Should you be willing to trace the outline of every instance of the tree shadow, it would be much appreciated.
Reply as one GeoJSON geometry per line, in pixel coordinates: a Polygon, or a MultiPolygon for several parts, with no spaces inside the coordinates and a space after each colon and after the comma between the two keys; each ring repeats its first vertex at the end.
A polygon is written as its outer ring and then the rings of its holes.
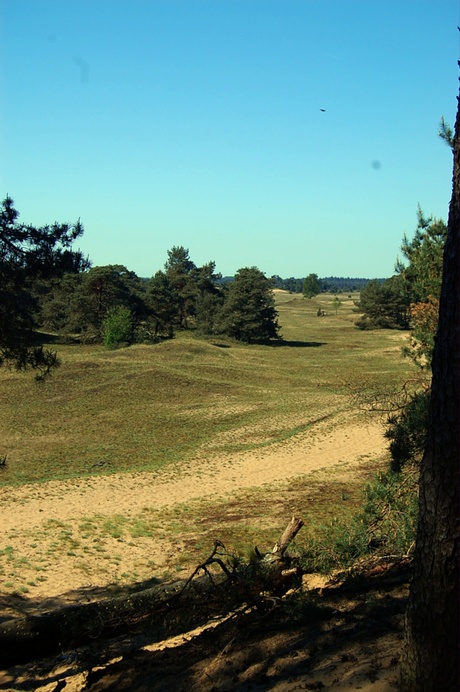
{"type": "MultiPolygon", "coordinates": [[[[320,347],[327,344],[324,342],[304,341],[298,340],[286,340],[281,338],[276,340],[265,340],[249,342],[255,345],[259,345],[275,347],[283,347],[306,348],[320,347]]],[[[231,344],[219,342],[211,342],[213,346],[224,349],[232,348],[231,344]]],[[[245,344],[248,342],[242,342],[236,341],[235,344],[245,344]]]]}
{"type": "MultiPolygon", "coordinates": [[[[163,617],[163,613],[150,614],[141,628],[131,627],[113,637],[97,636],[89,643],[75,647],[58,647],[53,657],[46,658],[37,650],[35,659],[26,665],[17,664],[4,670],[0,689],[5,689],[3,681],[15,681],[14,690],[37,690],[37,685],[56,684],[55,689],[63,689],[71,678],[86,670],[86,683],[82,689],[115,690],[150,689],[167,692],[173,689],[198,689],[208,692],[225,683],[227,689],[240,690],[281,688],[287,682],[296,682],[308,689],[326,689],[332,680],[346,674],[350,682],[362,683],[363,673],[371,683],[379,679],[380,670],[387,674],[396,675],[403,634],[403,621],[408,589],[408,577],[400,566],[394,573],[373,584],[359,579],[318,593],[310,592],[301,599],[267,611],[251,609],[209,626],[210,617],[199,618],[201,625],[208,623],[204,630],[191,632],[197,626],[185,619],[180,627],[181,609],[175,611],[161,638],[152,625],[163,617]],[[165,642],[167,638],[175,635],[176,639],[165,642]]],[[[76,591],[82,596],[96,596],[103,590],[96,588],[76,591]]],[[[157,580],[135,584],[134,589],[140,589],[157,580]]]]}
{"type": "Polygon", "coordinates": [[[340,679],[343,672],[360,688],[363,676],[372,683],[378,680],[380,668],[396,676],[403,636],[403,621],[407,598],[406,593],[386,593],[378,598],[373,596],[355,596],[347,605],[342,597],[321,598],[322,604],[311,603],[300,617],[290,618],[269,617],[252,612],[208,630],[168,650],[137,650],[126,654],[122,659],[90,673],[88,680],[91,684],[99,683],[98,689],[116,689],[124,692],[133,689],[154,689],[162,692],[171,689],[199,689],[208,692],[219,688],[245,692],[250,689],[282,689],[284,684],[297,682],[304,689],[327,689],[333,678],[340,679]],[[112,687],[104,687],[105,678],[112,687]]]}
{"type": "Polygon", "coordinates": [[[291,340],[279,339],[281,340],[267,342],[266,345],[274,347],[282,347],[305,348],[314,348],[323,346],[328,344],[326,342],[304,341],[295,340],[291,340]]]}
{"type": "Polygon", "coordinates": [[[30,337],[31,342],[37,345],[50,345],[62,343],[62,337],[56,334],[45,332],[39,330],[31,332],[30,337]]]}
{"type": "Polygon", "coordinates": [[[128,597],[132,594],[140,593],[163,583],[162,579],[153,577],[142,581],[122,586],[115,583],[102,586],[84,586],[64,592],[56,596],[30,596],[16,592],[12,594],[0,593],[0,624],[15,617],[25,617],[38,615],[60,609],[124,596],[128,597]]]}

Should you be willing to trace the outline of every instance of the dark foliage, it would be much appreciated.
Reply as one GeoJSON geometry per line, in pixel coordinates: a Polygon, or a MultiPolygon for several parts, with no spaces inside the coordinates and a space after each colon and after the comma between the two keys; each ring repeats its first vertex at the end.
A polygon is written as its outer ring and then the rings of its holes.
{"type": "MultiPolygon", "coordinates": [[[[331,277],[320,278],[322,289],[321,287],[322,292],[341,293],[339,292],[349,293],[361,291],[368,283],[370,279],[366,278],[359,278],[337,277],[331,276],[331,277]]],[[[382,284],[386,279],[372,279],[382,284]]]]}
{"type": "Polygon", "coordinates": [[[369,281],[360,294],[359,308],[363,312],[363,316],[356,322],[356,326],[361,329],[388,328],[408,329],[409,325],[409,300],[401,277],[394,276],[382,283],[376,280],[369,281]]]}
{"type": "Polygon", "coordinates": [[[52,293],[44,303],[42,313],[44,327],[65,334],[78,334],[83,339],[101,339],[104,321],[109,313],[115,309],[123,307],[131,310],[133,335],[140,322],[145,320],[148,312],[145,303],[145,293],[144,286],[135,273],[120,264],[94,267],[79,274],[66,274],[53,289],[52,293]]]}
{"type": "MultiPolygon", "coordinates": [[[[350,293],[357,292],[363,289],[370,280],[367,278],[359,278],[337,277],[332,276],[319,279],[320,285],[320,292],[341,293],[350,293]]],[[[274,288],[285,290],[294,293],[302,293],[305,277],[299,278],[292,277],[284,279],[277,275],[273,275],[271,278],[274,288]]],[[[386,279],[374,279],[382,284],[386,279]]],[[[226,280],[231,280],[231,277],[226,277],[226,280]]]]}
{"type": "Polygon", "coordinates": [[[256,267],[239,269],[236,274],[234,282],[228,285],[223,305],[217,320],[216,329],[219,333],[227,335],[239,341],[250,343],[267,341],[279,338],[279,329],[271,281],[256,267]]]}
{"type": "Polygon", "coordinates": [[[398,472],[407,462],[420,459],[426,443],[430,397],[430,390],[426,389],[413,395],[409,402],[398,413],[392,414],[388,417],[385,437],[390,441],[391,465],[392,470],[398,472]]]}
{"type": "Polygon", "coordinates": [[[84,232],[80,221],[73,225],[56,223],[50,226],[37,227],[18,223],[19,215],[13,205],[13,200],[7,196],[0,206],[0,365],[10,366],[22,370],[35,369],[40,380],[59,364],[55,353],[47,349],[39,342],[35,330],[40,307],[37,295],[37,286],[43,286],[70,271],[75,272],[87,264],[81,253],[72,250],[72,243],[84,232]]]}

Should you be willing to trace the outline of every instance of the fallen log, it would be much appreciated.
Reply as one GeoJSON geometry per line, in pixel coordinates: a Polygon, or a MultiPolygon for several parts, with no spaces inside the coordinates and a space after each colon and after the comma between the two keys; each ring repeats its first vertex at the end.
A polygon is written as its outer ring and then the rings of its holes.
{"type": "Polygon", "coordinates": [[[86,604],[67,606],[45,614],[14,618],[0,623],[0,668],[5,668],[59,652],[70,650],[99,639],[147,630],[151,642],[160,641],[167,637],[181,634],[188,629],[204,624],[212,617],[224,615],[246,603],[256,606],[261,599],[260,592],[264,590],[264,598],[287,587],[294,570],[286,570],[289,574],[283,576],[284,554],[289,543],[304,524],[294,517],[270,553],[260,556],[260,563],[265,563],[263,585],[259,581],[260,571],[238,563],[218,540],[210,556],[194,570],[189,579],[155,586],[145,590],[86,604]]]}
{"type": "Polygon", "coordinates": [[[181,606],[183,610],[183,618],[186,623],[191,619],[198,624],[212,615],[213,609],[218,609],[218,604],[212,602],[212,593],[216,593],[219,581],[223,582],[227,579],[217,576],[210,590],[209,578],[196,579],[185,589],[187,582],[183,580],[167,585],[156,586],[140,592],[103,600],[91,603],[67,606],[45,614],[16,618],[0,623],[0,667],[6,667],[77,647],[82,644],[102,638],[107,638],[135,631],[145,626],[148,619],[148,629],[153,641],[158,641],[170,634],[178,634],[173,625],[168,622],[168,615],[181,606]],[[196,611],[192,613],[186,614],[187,609],[196,611]],[[204,596],[208,607],[204,607],[204,596]]]}

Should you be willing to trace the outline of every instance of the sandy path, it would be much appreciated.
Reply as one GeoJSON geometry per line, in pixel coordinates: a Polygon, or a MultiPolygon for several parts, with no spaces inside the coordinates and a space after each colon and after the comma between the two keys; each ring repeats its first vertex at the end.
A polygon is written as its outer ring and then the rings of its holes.
{"type": "Polygon", "coordinates": [[[195,461],[181,465],[180,469],[169,467],[162,471],[115,475],[28,485],[4,490],[0,499],[0,510],[2,514],[2,531],[4,535],[15,528],[31,529],[40,525],[44,518],[62,520],[95,514],[135,514],[145,507],[157,509],[209,495],[216,497],[234,491],[285,481],[321,468],[326,468],[343,461],[350,463],[363,456],[377,456],[384,452],[386,445],[381,424],[376,421],[362,425],[350,425],[336,429],[326,437],[317,434],[313,439],[306,435],[300,435],[292,442],[274,445],[256,452],[241,453],[230,458],[195,461]]]}
{"type": "MultiPolygon", "coordinates": [[[[97,525],[118,515],[137,519],[145,508],[156,510],[197,499],[215,498],[229,495],[233,498],[241,491],[266,485],[275,486],[317,470],[334,467],[338,474],[341,466],[347,475],[353,473],[353,466],[370,457],[379,457],[387,450],[381,422],[344,421],[331,430],[327,423],[321,423],[311,432],[300,434],[290,440],[257,450],[228,457],[209,456],[155,472],[132,473],[25,485],[18,488],[4,488],[0,497],[2,536],[0,543],[0,610],[9,608],[9,595],[16,593],[23,594],[18,607],[24,612],[46,609],[56,598],[63,602],[73,602],[97,597],[97,591],[111,584],[145,580],[178,566],[179,557],[185,548],[179,527],[172,535],[161,524],[161,512],[158,516],[159,528],[155,534],[133,538],[127,534],[120,538],[100,529],[91,529],[88,536],[82,528],[82,519],[97,517],[97,525]]],[[[189,560],[197,558],[193,553],[185,552],[189,560]]]]}
{"type": "MultiPolygon", "coordinates": [[[[276,485],[320,469],[335,467],[339,475],[342,462],[344,473],[353,473],[353,466],[365,459],[382,456],[387,448],[381,424],[377,421],[364,424],[344,422],[342,427],[336,427],[331,431],[325,426],[316,428],[314,438],[308,432],[287,442],[229,458],[212,458],[208,460],[198,460],[156,473],[136,473],[29,485],[14,489],[5,489],[0,499],[3,543],[0,548],[9,545],[26,557],[31,557],[27,536],[37,534],[48,519],[74,522],[79,517],[104,514],[108,516],[115,514],[135,515],[145,507],[162,508],[197,498],[213,497],[267,484],[276,485]]],[[[97,596],[97,585],[103,587],[112,581],[108,572],[81,573],[74,559],[64,552],[56,556],[55,564],[48,565],[45,583],[35,584],[25,598],[11,599],[4,588],[4,598],[0,598],[0,614],[6,616],[44,611],[62,603],[89,600],[97,596]]],[[[355,658],[341,659],[358,661],[352,671],[345,669],[348,664],[325,660],[321,679],[326,681],[328,689],[357,689],[375,692],[389,692],[393,689],[394,667],[383,667],[375,681],[369,682],[370,674],[375,675],[374,657],[357,647],[355,658]],[[324,676],[330,668],[332,672],[329,678],[324,676]],[[345,672],[341,676],[340,665],[345,672]]],[[[125,560],[131,559],[133,552],[143,556],[159,544],[157,538],[123,545],[123,551],[113,543],[110,550],[123,552],[125,560]]],[[[85,675],[81,673],[69,675],[66,667],[66,689],[73,692],[86,688],[85,675]]],[[[303,678],[296,678],[292,685],[283,680],[282,689],[295,689],[303,678]]],[[[49,677],[45,674],[43,687],[37,683],[34,689],[49,690],[49,677]]],[[[123,562],[117,566],[119,573],[128,568],[123,562]]],[[[25,670],[25,681],[36,678],[25,670]]],[[[17,673],[9,671],[7,679],[12,681],[17,673]]],[[[23,578],[27,569],[23,564],[19,569],[23,578]]],[[[178,639],[179,643],[191,637],[190,633],[178,639]]],[[[153,576],[148,566],[144,578],[153,576]]],[[[163,648],[174,644],[170,641],[160,644],[163,648]]],[[[169,546],[160,543],[160,552],[169,546]]],[[[175,545],[172,554],[177,555],[175,545]]]]}

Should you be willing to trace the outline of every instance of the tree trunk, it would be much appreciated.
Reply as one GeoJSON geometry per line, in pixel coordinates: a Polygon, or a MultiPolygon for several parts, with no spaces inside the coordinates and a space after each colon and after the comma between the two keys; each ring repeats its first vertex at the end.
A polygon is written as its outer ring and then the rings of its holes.
{"type": "Polygon", "coordinates": [[[458,542],[460,512],[459,508],[460,420],[459,412],[460,396],[460,148],[460,105],[455,126],[453,188],[449,212],[448,233],[444,252],[442,285],[438,328],[433,356],[431,402],[427,444],[421,465],[419,489],[419,515],[411,590],[406,616],[406,639],[401,669],[400,692],[456,692],[460,689],[459,670],[459,636],[460,632],[458,542]]]}
{"type": "Polygon", "coordinates": [[[294,516],[293,515],[290,522],[287,526],[279,540],[276,543],[271,552],[271,555],[275,555],[280,557],[282,559],[286,549],[291,541],[293,540],[304,524],[303,520],[294,516]]]}

